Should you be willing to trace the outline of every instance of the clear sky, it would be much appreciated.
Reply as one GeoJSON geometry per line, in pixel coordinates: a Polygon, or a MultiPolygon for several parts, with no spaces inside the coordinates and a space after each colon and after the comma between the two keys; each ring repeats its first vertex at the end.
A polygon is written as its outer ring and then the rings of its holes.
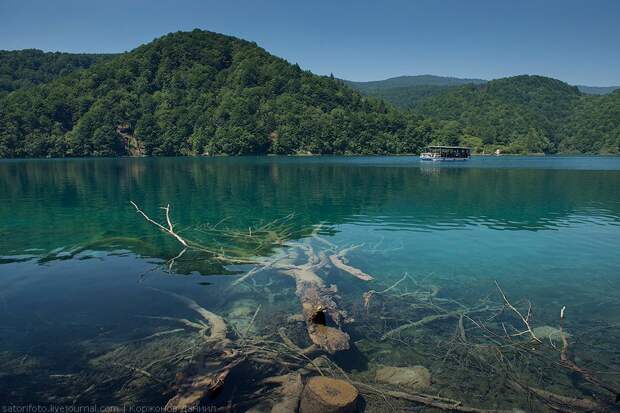
{"type": "Polygon", "coordinates": [[[620,84],[620,0],[432,0],[318,1],[285,0],[281,1],[243,0],[0,0],[0,49],[38,48],[49,51],[90,52],[118,52],[130,50],[168,32],[198,28],[229,34],[254,41],[269,51],[314,72],[354,80],[377,80],[400,75],[430,74],[488,79],[528,73],[551,76],[571,83],[603,86],[620,84]]]}

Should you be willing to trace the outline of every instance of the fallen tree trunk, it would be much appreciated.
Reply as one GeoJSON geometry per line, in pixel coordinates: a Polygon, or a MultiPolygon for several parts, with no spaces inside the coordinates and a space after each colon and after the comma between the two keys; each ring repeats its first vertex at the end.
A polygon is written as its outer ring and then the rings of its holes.
{"type": "Polygon", "coordinates": [[[340,329],[347,318],[345,312],[339,309],[333,297],[336,291],[335,286],[331,288],[326,288],[323,281],[314,271],[311,267],[296,266],[283,271],[296,280],[296,294],[300,301],[309,336],[312,342],[324,350],[332,354],[338,351],[349,349],[349,335],[340,329]]]}

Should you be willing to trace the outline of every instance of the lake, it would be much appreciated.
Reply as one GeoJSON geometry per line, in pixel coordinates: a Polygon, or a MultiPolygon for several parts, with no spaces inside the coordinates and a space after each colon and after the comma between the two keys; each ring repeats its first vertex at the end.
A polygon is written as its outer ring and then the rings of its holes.
{"type": "Polygon", "coordinates": [[[408,411],[420,405],[399,397],[385,399],[381,392],[398,389],[449,398],[477,408],[552,411],[538,388],[569,397],[588,397],[613,407],[613,395],[560,361],[566,337],[568,358],[611,388],[620,388],[620,163],[619,157],[475,157],[465,164],[422,163],[415,157],[289,157],[0,160],[0,397],[5,403],[119,406],[163,406],[185,387],[191,375],[226,371],[224,383],[206,404],[241,411],[271,404],[278,394],[278,386],[261,384],[262,379],[303,370],[305,375],[326,374],[374,387],[359,386],[367,411],[408,411]],[[298,351],[313,344],[303,320],[299,280],[290,274],[305,264],[325,284],[322,288],[346,315],[338,327],[349,335],[349,351],[317,352],[310,358],[298,351]],[[421,387],[382,380],[376,371],[384,367],[425,366],[433,380],[421,387]],[[137,213],[131,202],[166,227],[163,206],[169,205],[173,230],[191,243],[189,250],[137,213]],[[216,344],[204,338],[214,331],[198,309],[223,317],[227,327],[225,344],[216,344]],[[217,347],[234,348],[244,361],[229,369],[217,347]],[[566,308],[560,333],[560,310],[566,308]],[[355,276],[361,273],[374,279],[367,281],[355,276]]]}

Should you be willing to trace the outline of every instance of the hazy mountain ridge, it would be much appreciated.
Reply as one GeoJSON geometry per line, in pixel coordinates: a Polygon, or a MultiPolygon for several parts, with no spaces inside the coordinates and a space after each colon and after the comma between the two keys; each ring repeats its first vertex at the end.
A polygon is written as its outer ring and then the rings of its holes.
{"type": "Polygon", "coordinates": [[[581,92],[587,94],[599,95],[603,95],[610,94],[619,89],[620,89],[620,86],[610,86],[604,87],[596,86],[592,86],[576,85],[581,92]]]}
{"type": "Polygon", "coordinates": [[[487,81],[483,79],[472,79],[438,76],[427,74],[425,75],[400,76],[377,81],[366,81],[362,82],[345,80],[345,82],[359,90],[372,90],[398,88],[417,86],[456,86],[466,84],[477,84],[486,83],[487,81]]]}
{"type": "Polygon", "coordinates": [[[343,80],[346,84],[366,95],[380,98],[398,107],[407,109],[413,107],[420,101],[441,92],[447,88],[467,84],[481,84],[487,82],[482,79],[464,79],[452,77],[444,77],[432,75],[419,75],[415,76],[401,76],[378,81],[358,82],[343,80]]]}
{"type": "MultiPolygon", "coordinates": [[[[401,76],[375,81],[363,81],[365,82],[343,80],[347,84],[366,95],[380,98],[401,108],[412,108],[417,104],[426,98],[433,96],[442,92],[448,88],[470,84],[479,85],[490,81],[484,79],[447,77],[431,75],[414,75],[412,76],[401,76]]],[[[576,85],[580,92],[585,94],[600,95],[610,94],[615,90],[620,89],[620,86],[599,87],[595,86],[576,85]]]]}

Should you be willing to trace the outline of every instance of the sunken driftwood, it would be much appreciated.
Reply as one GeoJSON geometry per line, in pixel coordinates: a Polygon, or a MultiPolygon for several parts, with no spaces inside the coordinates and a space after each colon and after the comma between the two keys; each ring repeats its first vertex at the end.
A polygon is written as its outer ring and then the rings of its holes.
{"type": "Polygon", "coordinates": [[[310,378],[304,388],[301,399],[299,413],[351,413],[356,411],[357,407],[357,402],[359,394],[357,389],[348,382],[344,380],[321,376],[316,376],[310,378]]]}
{"type": "Polygon", "coordinates": [[[336,286],[326,287],[322,278],[317,275],[317,270],[326,265],[326,257],[317,255],[311,247],[307,246],[303,249],[308,261],[302,265],[290,265],[282,269],[284,273],[294,278],[296,285],[296,294],[300,301],[304,318],[311,341],[322,349],[330,353],[349,349],[349,335],[341,330],[341,326],[348,320],[347,314],[338,307],[334,297],[337,291],[336,286]]]}
{"type": "Polygon", "coordinates": [[[233,350],[228,350],[223,352],[214,354],[210,357],[211,361],[205,361],[196,366],[199,372],[204,370],[208,371],[196,374],[184,373],[179,373],[177,376],[176,395],[168,401],[165,407],[165,411],[186,411],[197,408],[203,400],[214,397],[223,386],[232,369],[237,366],[245,360],[239,353],[233,350]]]}
{"type": "Polygon", "coordinates": [[[569,344],[567,336],[564,331],[564,323],[566,306],[563,306],[560,311],[560,318],[559,331],[563,346],[560,355],[560,364],[578,374],[585,380],[596,386],[597,386],[613,394],[615,404],[620,404],[620,389],[613,386],[601,380],[591,371],[579,366],[568,357],[569,344]]]}
{"type": "Polygon", "coordinates": [[[346,254],[352,250],[357,248],[362,245],[354,245],[354,246],[344,249],[337,253],[329,256],[330,261],[335,267],[352,275],[361,280],[366,281],[372,281],[374,278],[370,275],[355,267],[349,265],[346,256],[346,254]]]}
{"type": "Polygon", "coordinates": [[[349,349],[349,335],[340,329],[345,317],[342,310],[339,310],[333,298],[334,289],[328,289],[321,285],[298,281],[296,291],[302,305],[302,309],[306,324],[309,336],[312,342],[324,350],[332,354],[336,352],[349,349]],[[334,325],[328,325],[333,322],[334,325]]]}
{"type": "Polygon", "coordinates": [[[266,379],[260,383],[264,385],[269,384],[276,384],[280,386],[275,395],[275,402],[271,409],[271,413],[283,413],[296,412],[299,406],[301,394],[303,389],[302,377],[300,373],[290,373],[285,375],[266,379]]]}
{"type": "MultiPolygon", "coordinates": [[[[186,411],[200,405],[201,401],[214,395],[220,390],[232,369],[244,361],[243,355],[231,348],[231,341],[227,337],[228,327],[222,317],[204,308],[190,298],[168,291],[157,290],[172,296],[182,302],[201,317],[196,322],[185,319],[172,319],[197,330],[205,340],[205,346],[210,349],[208,361],[196,363],[191,367],[199,372],[190,372],[178,373],[175,388],[176,395],[169,400],[165,407],[166,411],[186,411]]],[[[168,319],[172,318],[162,317],[168,319]]]]}
{"type": "Polygon", "coordinates": [[[258,265],[241,279],[247,279],[250,274],[256,274],[262,267],[268,267],[292,277],[296,283],[296,294],[299,298],[310,339],[321,349],[330,353],[349,349],[349,335],[342,330],[342,325],[349,320],[346,313],[337,307],[335,286],[326,287],[323,280],[317,273],[321,269],[330,264],[362,279],[369,280],[373,278],[360,270],[347,264],[343,260],[346,253],[350,248],[330,257],[324,252],[316,253],[309,242],[311,238],[322,240],[316,233],[306,242],[290,249],[285,256],[276,259],[266,260],[259,258],[242,260],[184,238],[175,230],[175,226],[170,216],[170,205],[162,208],[165,213],[165,225],[153,219],[140,209],[138,205],[131,201],[131,206],[148,222],[166,234],[177,240],[185,250],[192,249],[208,253],[221,262],[233,263],[246,262],[258,265]],[[306,260],[301,264],[297,263],[302,256],[306,260]]]}

